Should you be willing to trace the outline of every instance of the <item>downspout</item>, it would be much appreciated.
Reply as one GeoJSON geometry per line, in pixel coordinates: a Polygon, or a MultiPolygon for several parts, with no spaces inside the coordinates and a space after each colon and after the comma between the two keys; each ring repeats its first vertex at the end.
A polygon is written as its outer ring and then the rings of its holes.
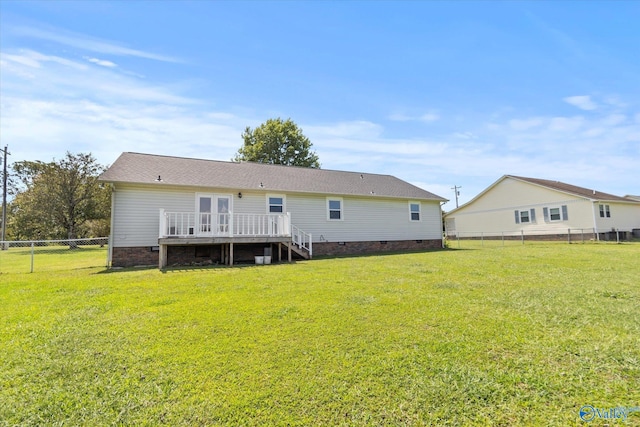
{"type": "Polygon", "coordinates": [[[597,217],[596,213],[597,209],[597,205],[598,201],[594,199],[593,204],[593,211],[592,209],[593,217],[593,226],[594,232],[596,236],[596,241],[599,241],[599,234],[597,228],[597,217]]]}
{"type": "Polygon", "coordinates": [[[115,209],[115,193],[116,191],[115,186],[112,182],[111,187],[112,194],[111,195],[111,202],[110,229],[108,246],[108,250],[107,267],[111,268],[112,264],[113,250],[114,239],[115,209]]]}
{"type": "Polygon", "coordinates": [[[444,249],[446,245],[445,244],[445,240],[446,234],[445,225],[443,217],[444,213],[441,207],[449,201],[445,201],[440,203],[439,202],[440,218],[440,223],[439,228],[441,235],[441,248],[444,249]]]}

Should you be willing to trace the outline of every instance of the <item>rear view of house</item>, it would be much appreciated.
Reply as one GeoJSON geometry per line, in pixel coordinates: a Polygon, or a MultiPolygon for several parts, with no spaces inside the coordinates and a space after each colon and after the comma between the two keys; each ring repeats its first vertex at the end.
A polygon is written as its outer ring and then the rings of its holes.
{"type": "Polygon", "coordinates": [[[227,162],[133,153],[123,153],[99,179],[113,187],[112,206],[110,261],[112,266],[154,265],[164,266],[197,262],[232,264],[239,261],[251,261],[257,254],[271,253],[276,259],[295,255],[307,258],[317,255],[353,254],[386,251],[416,250],[442,247],[442,228],[440,204],[444,199],[392,176],[241,162],[227,162]]]}
{"type": "Polygon", "coordinates": [[[632,197],[622,197],[557,181],[533,178],[505,175],[469,202],[451,211],[444,216],[447,235],[470,238],[497,236],[516,236],[522,233],[529,236],[539,236],[543,238],[567,238],[567,235],[576,234],[582,238],[603,239],[629,238],[635,230],[640,231],[640,202],[632,197]]]}

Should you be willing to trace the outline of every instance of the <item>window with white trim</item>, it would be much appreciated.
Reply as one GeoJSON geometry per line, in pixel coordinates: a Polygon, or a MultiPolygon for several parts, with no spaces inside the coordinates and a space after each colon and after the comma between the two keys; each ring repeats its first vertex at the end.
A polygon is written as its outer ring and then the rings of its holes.
{"type": "Polygon", "coordinates": [[[544,221],[547,222],[564,221],[568,221],[568,209],[567,205],[563,205],[560,207],[544,207],[543,210],[544,221]]]}
{"type": "Polygon", "coordinates": [[[599,204],[599,209],[600,217],[603,218],[610,218],[611,216],[610,210],[610,206],[608,205],[599,204]]]}
{"type": "Polygon", "coordinates": [[[282,195],[267,195],[267,209],[268,213],[285,213],[285,197],[282,195]]]}
{"type": "Polygon", "coordinates": [[[518,210],[514,211],[515,215],[515,221],[517,224],[520,223],[535,223],[536,221],[536,216],[535,209],[533,208],[529,210],[518,210]]]}
{"type": "Polygon", "coordinates": [[[343,220],[343,198],[327,198],[327,220],[343,220]]]}
{"type": "Polygon", "coordinates": [[[420,221],[421,207],[420,203],[416,202],[409,202],[409,206],[410,220],[413,221],[420,221]]]}

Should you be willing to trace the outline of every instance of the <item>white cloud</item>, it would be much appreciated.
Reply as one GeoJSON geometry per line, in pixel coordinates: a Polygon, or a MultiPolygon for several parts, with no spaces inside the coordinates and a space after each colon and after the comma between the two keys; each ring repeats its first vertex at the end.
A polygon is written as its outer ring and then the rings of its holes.
{"type": "Polygon", "coordinates": [[[612,114],[602,119],[602,124],[606,126],[615,126],[621,124],[625,122],[627,118],[626,115],[622,114],[612,114]]]}
{"type": "Polygon", "coordinates": [[[111,68],[117,67],[117,65],[111,61],[98,59],[96,58],[84,57],[87,61],[98,65],[106,67],[111,68]]]}
{"type": "Polygon", "coordinates": [[[518,131],[527,130],[537,127],[543,124],[544,120],[538,117],[523,119],[513,119],[508,122],[511,129],[518,131]]]}
{"type": "Polygon", "coordinates": [[[594,110],[598,108],[598,106],[595,102],[591,100],[590,96],[572,96],[563,98],[564,101],[570,104],[583,110],[594,110]]]}
{"type": "Polygon", "coordinates": [[[404,122],[417,121],[428,123],[434,122],[440,120],[440,115],[434,111],[430,111],[421,115],[415,116],[409,115],[402,113],[394,113],[388,116],[387,118],[392,121],[404,122]]]}
{"type": "Polygon", "coordinates": [[[399,113],[395,113],[388,116],[388,120],[395,121],[404,122],[413,120],[414,118],[405,114],[399,113]]]}
{"type": "Polygon", "coordinates": [[[583,117],[579,116],[573,117],[555,117],[550,120],[549,129],[554,132],[574,132],[581,128],[585,122],[583,117]]]}
{"type": "Polygon", "coordinates": [[[101,40],[84,35],[59,29],[46,29],[23,26],[11,26],[10,31],[15,35],[49,41],[88,51],[121,56],[131,56],[148,59],[166,62],[181,62],[177,59],[172,57],[124,47],[110,41],[101,40]]]}
{"type": "Polygon", "coordinates": [[[440,118],[441,117],[437,114],[432,112],[428,113],[426,113],[421,116],[420,117],[420,121],[427,122],[434,122],[439,120],[440,118]]]}

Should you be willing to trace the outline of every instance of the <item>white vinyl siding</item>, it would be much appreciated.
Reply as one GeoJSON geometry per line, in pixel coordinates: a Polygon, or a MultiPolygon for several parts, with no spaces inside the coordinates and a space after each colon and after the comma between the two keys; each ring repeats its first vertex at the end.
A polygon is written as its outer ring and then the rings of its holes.
{"type": "Polygon", "coordinates": [[[438,201],[421,201],[421,221],[407,221],[407,200],[355,197],[343,197],[343,211],[344,217],[343,221],[327,220],[327,203],[325,197],[310,195],[296,195],[288,194],[287,199],[288,210],[291,214],[291,223],[312,234],[314,242],[326,241],[330,242],[416,240],[442,239],[442,227],[440,206],[438,201]]]}
{"type": "MultiPolygon", "coordinates": [[[[286,212],[290,213],[292,224],[313,235],[313,242],[422,240],[441,239],[442,227],[440,205],[438,201],[420,201],[420,221],[407,220],[408,200],[359,197],[335,197],[323,195],[297,194],[285,194],[286,212]],[[341,200],[341,220],[328,220],[328,200],[341,200]]],[[[113,247],[158,246],[160,209],[177,212],[195,212],[196,204],[196,194],[233,195],[232,205],[235,213],[248,213],[265,214],[265,202],[269,208],[266,192],[243,190],[188,188],[172,188],[135,185],[118,185],[114,194],[113,247]],[[237,197],[241,190],[242,198],[237,197]]]]}

